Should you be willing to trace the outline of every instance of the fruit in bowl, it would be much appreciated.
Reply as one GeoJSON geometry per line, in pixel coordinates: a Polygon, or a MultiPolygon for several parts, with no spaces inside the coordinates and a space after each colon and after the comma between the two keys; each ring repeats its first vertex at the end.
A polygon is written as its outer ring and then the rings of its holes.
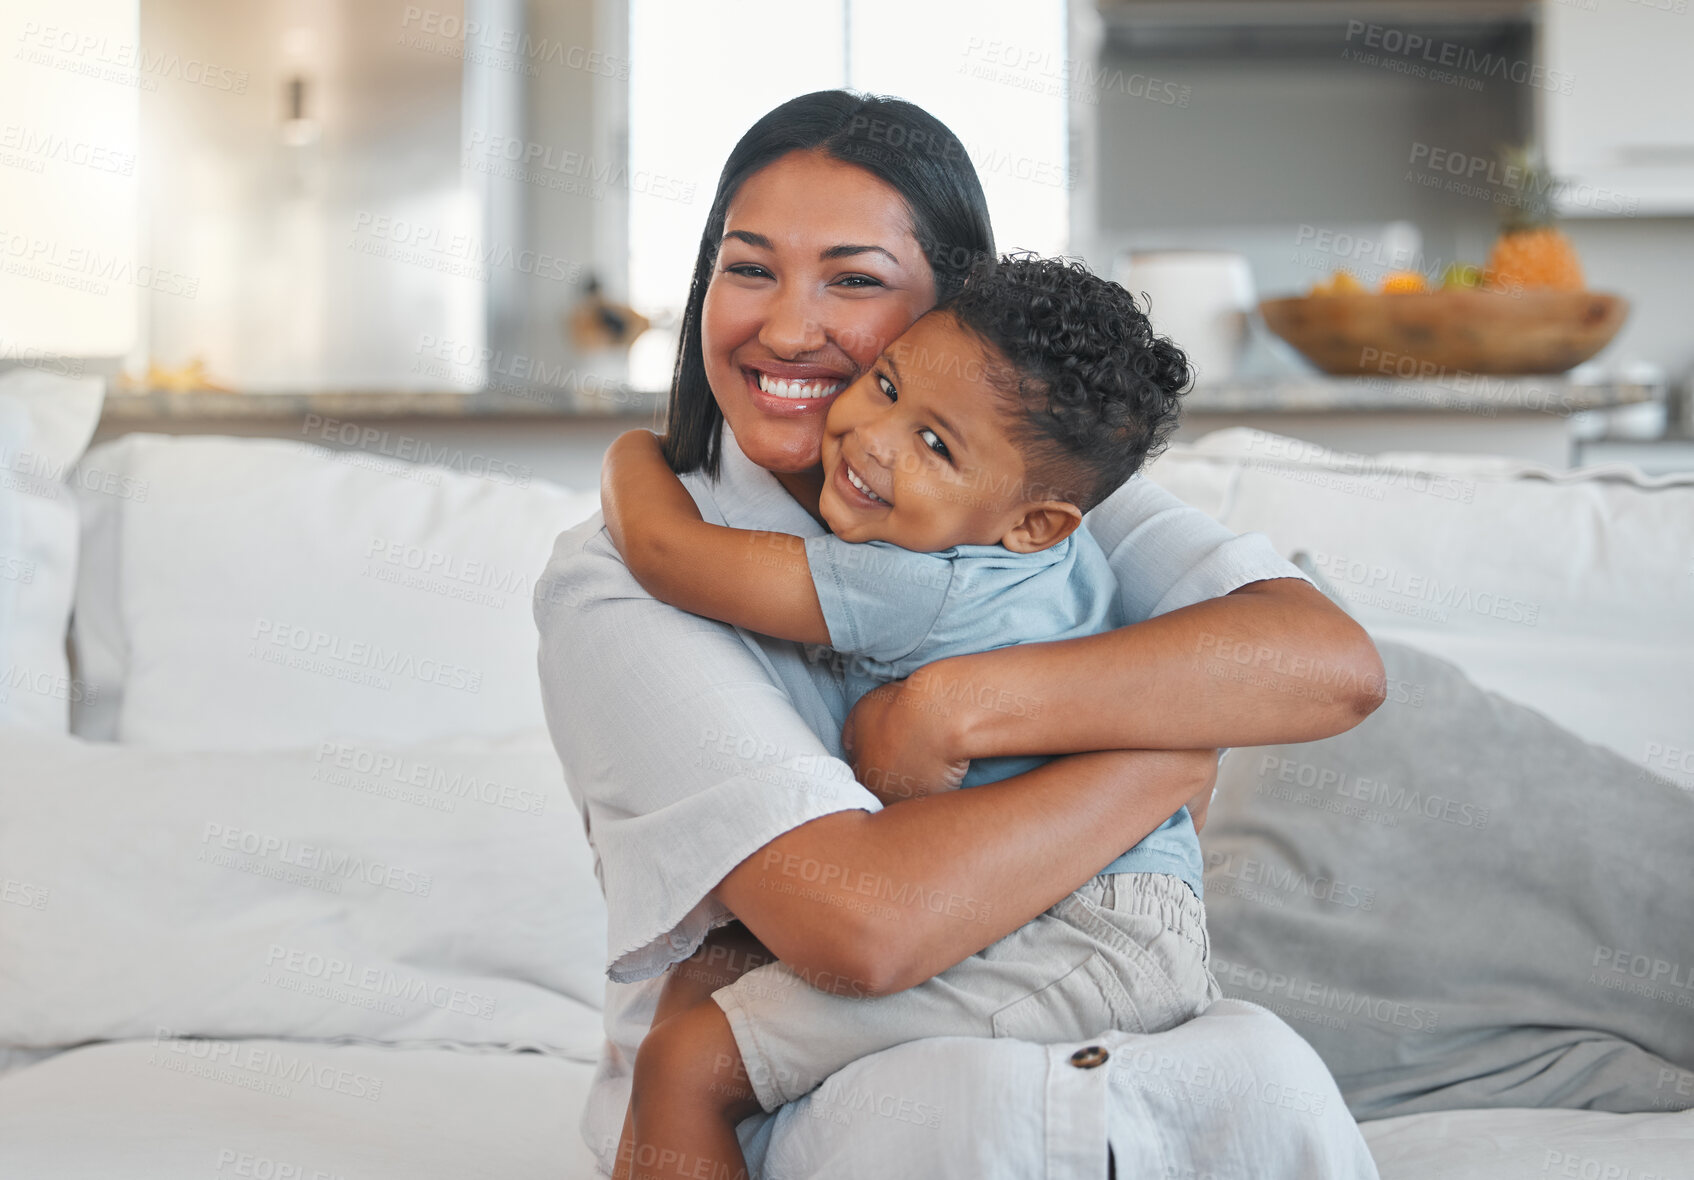
{"type": "Polygon", "coordinates": [[[1323,372],[1338,375],[1378,375],[1451,379],[1467,374],[1547,374],[1563,372],[1591,358],[1612,340],[1628,315],[1628,301],[1615,294],[1587,291],[1580,260],[1570,239],[1552,223],[1551,186],[1525,150],[1507,154],[1509,165],[1520,177],[1521,198],[1511,210],[1484,266],[1458,262],[1446,267],[1436,290],[1422,272],[1398,271],[1386,275],[1374,293],[1344,270],[1313,286],[1309,296],[1264,300],[1258,306],[1267,326],[1323,372]]]}

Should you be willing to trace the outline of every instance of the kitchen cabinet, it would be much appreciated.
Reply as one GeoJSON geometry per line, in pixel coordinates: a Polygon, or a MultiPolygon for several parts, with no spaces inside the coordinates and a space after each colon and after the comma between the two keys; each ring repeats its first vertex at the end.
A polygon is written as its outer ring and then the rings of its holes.
{"type": "Polygon", "coordinates": [[[1673,216],[1694,214],[1694,73],[1687,68],[1694,57],[1694,0],[1546,0],[1542,9],[1539,56],[1546,68],[1570,79],[1569,87],[1543,93],[1539,128],[1553,175],[1565,182],[1557,191],[1557,207],[1563,215],[1577,217],[1673,216]]]}

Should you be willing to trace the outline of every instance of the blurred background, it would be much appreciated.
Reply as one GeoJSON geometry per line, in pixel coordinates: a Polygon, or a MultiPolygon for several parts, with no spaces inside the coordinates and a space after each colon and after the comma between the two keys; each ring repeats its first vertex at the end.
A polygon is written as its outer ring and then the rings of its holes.
{"type": "Polygon", "coordinates": [[[1000,247],[1076,255],[1152,297],[1154,324],[1194,351],[1200,372],[1183,435],[1244,423],[1350,450],[1433,449],[1511,454],[1555,465],[1623,460],[1653,471],[1694,470],[1688,279],[1694,271],[1694,17],[1683,0],[455,0],[3,0],[0,20],[0,363],[112,378],[99,438],[131,430],[265,434],[338,444],[348,424],[403,422],[408,438],[468,440],[570,485],[591,486],[604,443],[662,408],[692,263],[722,160],[757,116],[795,94],[838,85],[904,97],[927,107],[959,134],[983,179],[1000,247]],[[1494,373],[1383,342],[1349,373],[1324,373],[1259,302],[1336,290],[1455,290],[1495,270],[1502,231],[1526,214],[1557,217],[1561,256],[1581,260],[1571,295],[1616,294],[1621,321],[1586,362],[1546,373],[1494,373]],[[1529,148],[1541,171],[1520,168],[1509,150],[1529,148]]]}

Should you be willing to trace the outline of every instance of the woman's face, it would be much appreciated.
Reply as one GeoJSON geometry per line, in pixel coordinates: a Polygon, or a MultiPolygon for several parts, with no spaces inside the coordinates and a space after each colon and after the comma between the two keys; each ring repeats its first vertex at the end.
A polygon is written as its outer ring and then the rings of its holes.
{"type": "Polygon", "coordinates": [[[765,167],[744,182],[726,210],[725,232],[702,311],[702,340],[706,373],[716,399],[742,450],[758,465],[777,473],[807,473],[818,467],[826,414],[833,398],[870,367],[885,347],[936,302],[931,268],[912,232],[907,206],[895,189],[860,168],[808,151],[795,151],[765,167]]]}

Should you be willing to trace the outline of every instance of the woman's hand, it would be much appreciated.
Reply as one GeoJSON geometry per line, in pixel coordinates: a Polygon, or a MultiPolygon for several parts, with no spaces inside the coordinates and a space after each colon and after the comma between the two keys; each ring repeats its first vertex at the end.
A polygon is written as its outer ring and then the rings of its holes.
{"type": "Polygon", "coordinates": [[[952,757],[942,741],[945,703],[931,699],[923,690],[921,675],[915,687],[910,679],[883,685],[859,698],[842,730],[842,741],[856,778],[886,804],[959,788],[969,767],[969,759],[952,757]]]}

